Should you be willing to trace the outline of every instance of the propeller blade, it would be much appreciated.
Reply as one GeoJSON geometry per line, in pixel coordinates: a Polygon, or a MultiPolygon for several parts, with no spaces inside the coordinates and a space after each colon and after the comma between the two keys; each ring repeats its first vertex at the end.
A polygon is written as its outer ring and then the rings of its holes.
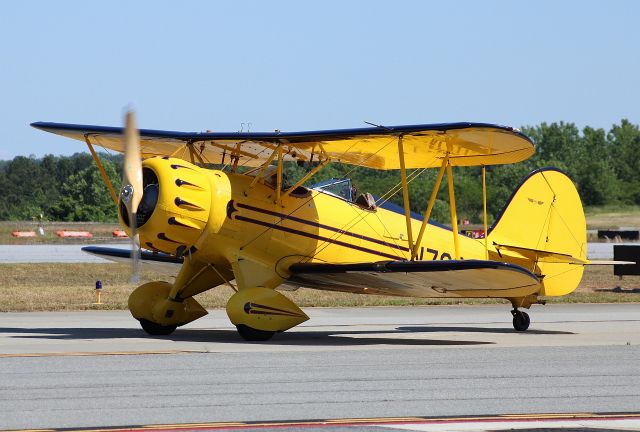
{"type": "Polygon", "coordinates": [[[124,141],[125,149],[121,198],[127,208],[131,230],[132,250],[131,256],[132,260],[132,273],[131,282],[136,283],[140,281],[139,270],[140,249],[138,236],[136,232],[137,228],[137,219],[136,215],[138,207],[143,195],[143,179],[140,146],[139,131],[138,131],[134,112],[130,110],[126,112],[125,121],[124,141]]]}
{"type": "Polygon", "coordinates": [[[125,130],[124,139],[125,151],[123,175],[123,190],[129,200],[124,202],[130,213],[136,213],[143,194],[143,180],[141,158],[139,133],[133,111],[127,111],[125,119],[125,130]],[[128,186],[129,190],[124,190],[128,186]]]}

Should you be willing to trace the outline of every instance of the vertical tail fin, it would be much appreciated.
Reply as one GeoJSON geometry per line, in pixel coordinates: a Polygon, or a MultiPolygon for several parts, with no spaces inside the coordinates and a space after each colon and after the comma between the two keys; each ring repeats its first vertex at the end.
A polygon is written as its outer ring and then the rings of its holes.
{"type": "Polygon", "coordinates": [[[503,260],[521,265],[542,277],[543,288],[539,295],[556,296],[568,294],[576,288],[581,280],[586,258],[586,224],[582,204],[574,184],[567,174],[555,168],[544,168],[532,172],[522,182],[514,192],[491,228],[488,235],[488,241],[496,249],[491,253],[492,259],[503,260]]]}

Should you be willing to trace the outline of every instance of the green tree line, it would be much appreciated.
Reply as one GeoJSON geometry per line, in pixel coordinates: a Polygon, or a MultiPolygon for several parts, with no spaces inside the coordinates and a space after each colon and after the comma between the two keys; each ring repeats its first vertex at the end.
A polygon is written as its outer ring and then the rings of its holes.
{"type": "MultiPolygon", "coordinates": [[[[30,220],[42,214],[46,220],[111,222],[117,220],[116,209],[110,194],[91,156],[84,153],[77,153],[72,156],[57,156],[47,155],[41,158],[19,156],[10,161],[0,161],[0,188],[2,195],[0,202],[0,220],[30,220]]],[[[101,161],[114,187],[119,188],[121,175],[122,156],[101,154],[101,161]]]]}
{"type": "MultiPolygon", "coordinates": [[[[572,123],[546,123],[521,129],[535,142],[536,152],[533,157],[522,163],[487,168],[488,213],[490,221],[497,215],[515,188],[528,173],[537,168],[555,166],[567,172],[576,183],[584,205],[591,206],[640,204],[640,128],[626,119],[606,130],[587,127],[580,130],[572,123]]],[[[17,157],[10,161],[0,161],[0,188],[3,192],[3,198],[0,202],[0,220],[27,220],[42,214],[49,220],[74,221],[113,221],[117,219],[115,207],[91,156],[82,152],[71,156],[17,157]]],[[[330,178],[351,177],[360,191],[367,191],[401,205],[400,177],[398,170],[380,171],[339,164],[330,164],[306,184],[330,178]]],[[[479,167],[454,168],[455,190],[459,219],[465,218],[477,223],[482,221],[482,200],[481,171],[479,167]]],[[[413,211],[423,212],[435,181],[437,169],[410,171],[410,197],[413,211]]],[[[115,187],[119,189],[121,174],[122,156],[100,154],[105,169],[115,187]]],[[[445,223],[449,220],[448,194],[445,180],[440,189],[432,218],[445,223]]],[[[309,168],[288,163],[284,171],[291,183],[300,178],[309,168]]]]}

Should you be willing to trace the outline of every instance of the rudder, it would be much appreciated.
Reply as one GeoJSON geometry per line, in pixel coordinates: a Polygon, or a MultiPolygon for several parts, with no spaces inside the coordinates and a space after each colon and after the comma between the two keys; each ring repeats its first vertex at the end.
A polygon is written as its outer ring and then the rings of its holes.
{"type": "Polygon", "coordinates": [[[488,236],[489,243],[496,249],[491,252],[491,258],[521,265],[542,277],[542,289],[539,295],[554,296],[566,295],[576,289],[581,279],[586,259],[586,223],[581,201],[573,181],[562,171],[556,168],[542,168],[529,174],[515,190],[490,230],[488,236]]]}

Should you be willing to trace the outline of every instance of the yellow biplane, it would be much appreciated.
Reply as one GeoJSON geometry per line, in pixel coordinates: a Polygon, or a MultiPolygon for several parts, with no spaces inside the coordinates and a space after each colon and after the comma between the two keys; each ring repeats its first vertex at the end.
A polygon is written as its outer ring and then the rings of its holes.
{"type": "MultiPolygon", "coordinates": [[[[129,297],[129,309],[147,333],[163,336],[208,313],[193,297],[224,283],[235,289],[226,306],[227,315],[246,341],[266,340],[307,320],[309,316],[276,289],[280,286],[395,296],[454,298],[502,298],[511,301],[514,329],[525,332],[531,320],[522,309],[541,302],[540,297],[567,295],[578,286],[586,263],[586,227],[581,201],[571,178],[556,168],[534,170],[521,182],[491,227],[487,227],[485,166],[521,162],[535,153],[529,138],[514,128],[478,123],[455,123],[298,132],[192,133],[137,129],[132,113],[127,114],[125,128],[37,122],[31,126],[87,143],[118,207],[119,221],[144,250],[143,263],[181,265],[174,282],[157,281],[140,285],[129,297]],[[356,194],[348,179],[335,179],[307,188],[305,182],[331,162],[399,172],[398,190],[402,190],[403,208],[365,194],[356,194]],[[452,166],[482,166],[484,236],[476,240],[458,233],[452,166]],[[423,216],[411,214],[408,186],[420,169],[434,168],[439,171],[423,216]],[[94,145],[125,153],[124,181],[119,195],[114,191],[95,152],[94,145]],[[428,221],[444,176],[448,183],[452,229],[428,221]],[[291,186],[282,175],[285,161],[309,165],[309,173],[291,186]],[[211,169],[211,165],[225,165],[226,169],[211,169]]],[[[84,250],[114,260],[130,259],[135,254],[119,249],[91,247],[84,250]]]]}

